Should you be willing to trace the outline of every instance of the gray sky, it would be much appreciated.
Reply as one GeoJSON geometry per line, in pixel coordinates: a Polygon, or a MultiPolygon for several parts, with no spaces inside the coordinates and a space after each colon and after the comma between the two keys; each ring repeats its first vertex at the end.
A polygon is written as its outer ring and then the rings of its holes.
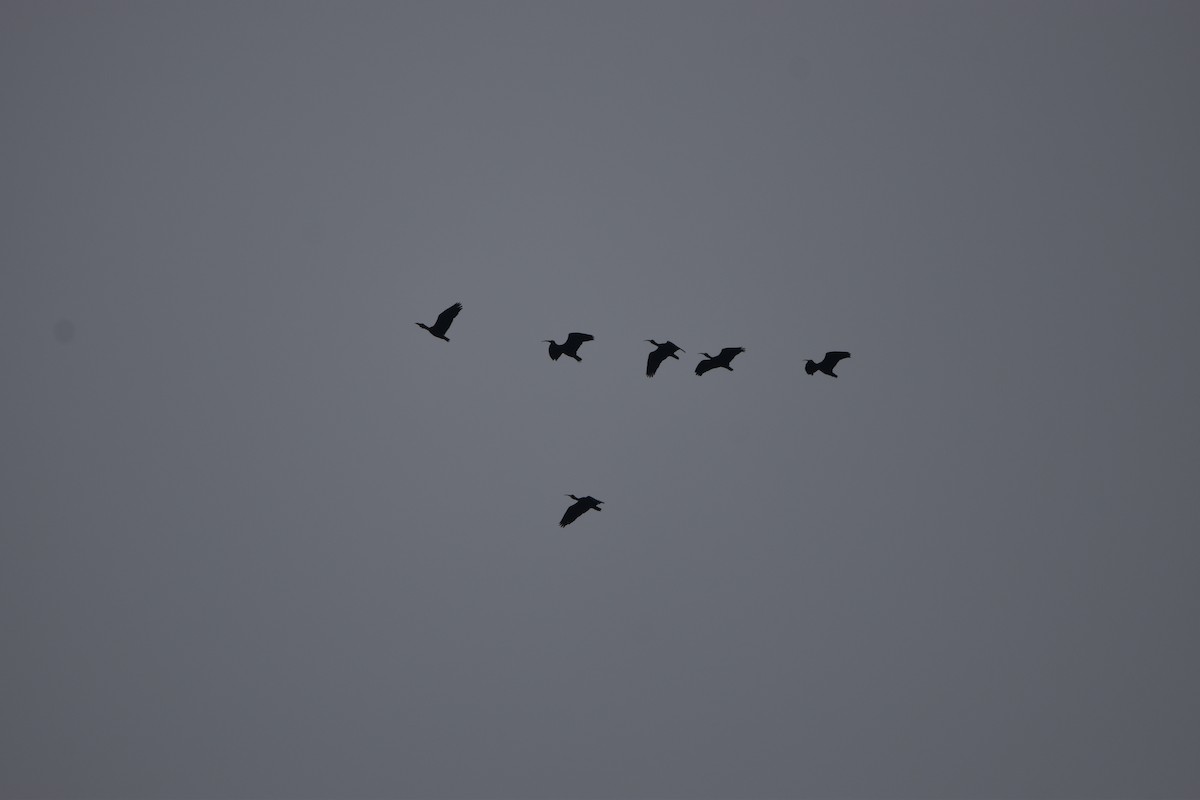
{"type": "Polygon", "coordinates": [[[1200,7],[1190,3],[207,3],[7,3],[0,12],[0,211],[0,486],[0,796],[36,798],[402,797],[406,798],[1181,797],[1200,795],[1198,602],[1196,305],[1200,246],[1200,7]],[[700,351],[746,346],[732,373],[691,374],[700,351]],[[646,338],[672,339],[688,353],[645,379],[646,338]],[[590,331],[580,362],[550,362],[542,342],[590,331]],[[457,300],[466,306],[444,344],[415,327],[457,300]],[[558,529],[568,492],[605,499],[605,510],[558,529]],[[837,380],[803,374],[803,359],[850,349],[837,380]]]}

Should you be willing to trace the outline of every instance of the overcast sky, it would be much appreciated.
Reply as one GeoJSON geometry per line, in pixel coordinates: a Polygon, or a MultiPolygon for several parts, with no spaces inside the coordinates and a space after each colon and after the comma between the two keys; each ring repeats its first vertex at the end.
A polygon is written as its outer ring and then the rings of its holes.
{"type": "Polygon", "coordinates": [[[1200,5],[1181,3],[68,3],[6,2],[0,9],[0,754],[0,796],[7,798],[1180,798],[1200,795],[1200,544],[1197,540],[1197,270],[1200,251],[1200,5]],[[645,379],[646,338],[671,339],[688,352],[645,379]],[[730,371],[693,375],[699,352],[745,346],[730,371]],[[591,332],[580,362],[549,359],[543,342],[591,332]],[[456,301],[465,306],[444,343],[416,327],[456,301]],[[804,375],[803,360],[849,349],[838,379],[804,375]],[[599,497],[605,506],[560,530],[567,493],[599,497]]]}

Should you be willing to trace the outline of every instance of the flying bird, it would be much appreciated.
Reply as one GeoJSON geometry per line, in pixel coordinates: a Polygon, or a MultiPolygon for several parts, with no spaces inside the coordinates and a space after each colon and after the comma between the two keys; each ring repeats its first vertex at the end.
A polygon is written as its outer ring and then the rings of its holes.
{"type": "Polygon", "coordinates": [[[580,498],[572,494],[567,495],[576,501],[565,512],[560,522],[560,527],[565,527],[571,523],[588,510],[593,509],[597,511],[602,511],[600,505],[605,501],[600,501],[591,496],[587,496],[580,498]]]}
{"type": "Polygon", "coordinates": [[[592,335],[584,333],[573,332],[568,335],[564,344],[560,345],[556,344],[553,340],[541,340],[549,343],[549,355],[551,359],[557,361],[561,355],[566,355],[574,359],[578,362],[582,360],[578,355],[577,352],[581,344],[594,339],[592,335]]]}
{"type": "Polygon", "coordinates": [[[732,371],[730,363],[734,357],[745,351],[745,348],[739,347],[730,347],[722,349],[718,355],[713,356],[705,352],[701,354],[707,358],[699,363],[695,370],[695,374],[699,376],[713,369],[722,368],[732,371]]]}
{"type": "Polygon", "coordinates": [[[653,340],[644,340],[656,346],[657,349],[648,355],[647,366],[646,373],[647,377],[653,377],[661,364],[667,357],[678,359],[676,352],[686,352],[670,341],[659,343],[653,340]]]}
{"type": "Polygon", "coordinates": [[[839,377],[832,371],[840,360],[850,357],[851,353],[844,351],[831,351],[826,353],[822,361],[818,363],[810,359],[805,363],[805,370],[807,374],[812,375],[818,371],[822,372],[832,377],[839,377]]]}
{"type": "Polygon", "coordinates": [[[419,322],[415,323],[420,327],[426,330],[436,337],[446,341],[450,341],[446,335],[445,335],[451,324],[463,307],[461,303],[456,303],[442,312],[441,313],[432,327],[419,322]]]}

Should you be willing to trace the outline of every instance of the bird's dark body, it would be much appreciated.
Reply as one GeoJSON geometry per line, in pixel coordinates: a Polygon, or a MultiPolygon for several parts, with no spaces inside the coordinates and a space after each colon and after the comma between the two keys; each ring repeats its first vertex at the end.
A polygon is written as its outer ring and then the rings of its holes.
{"type": "Polygon", "coordinates": [[[646,373],[647,377],[653,377],[661,364],[668,357],[678,360],[677,352],[686,352],[672,342],[668,341],[661,343],[651,340],[644,340],[655,345],[656,349],[648,355],[647,366],[646,373]]]}
{"type": "Polygon", "coordinates": [[[573,495],[567,495],[576,501],[573,505],[568,508],[564,514],[560,522],[560,527],[565,527],[571,523],[588,510],[602,511],[600,504],[604,502],[590,496],[580,498],[573,495]]]}
{"type": "Polygon", "coordinates": [[[457,303],[441,312],[433,326],[427,326],[422,323],[415,323],[420,327],[431,333],[432,335],[445,341],[450,341],[446,335],[445,335],[454,319],[463,308],[462,303],[457,303]]]}
{"type": "Polygon", "coordinates": [[[807,374],[812,375],[819,371],[834,378],[838,377],[833,371],[834,368],[842,359],[849,358],[851,354],[845,351],[831,351],[826,353],[822,361],[818,363],[810,359],[805,363],[805,370],[807,374]]]}
{"type": "Polygon", "coordinates": [[[732,371],[730,363],[734,357],[745,351],[745,348],[738,347],[723,348],[715,357],[704,352],[702,355],[706,356],[706,360],[699,362],[695,370],[695,374],[699,376],[704,374],[712,369],[721,368],[732,371]]]}
{"type": "Polygon", "coordinates": [[[576,332],[572,332],[568,336],[564,343],[560,345],[551,340],[546,340],[549,344],[549,355],[551,359],[557,361],[562,355],[566,355],[572,358],[578,362],[582,360],[577,351],[583,342],[594,340],[593,336],[589,334],[576,332]]]}

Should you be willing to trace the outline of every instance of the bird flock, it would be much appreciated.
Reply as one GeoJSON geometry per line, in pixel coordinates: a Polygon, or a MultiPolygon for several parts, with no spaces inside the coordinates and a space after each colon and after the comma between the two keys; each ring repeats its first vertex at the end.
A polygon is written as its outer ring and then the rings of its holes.
{"type": "MultiPolygon", "coordinates": [[[[552,339],[541,340],[549,344],[548,352],[551,359],[556,361],[564,354],[578,362],[583,360],[578,354],[579,347],[586,342],[595,340],[593,335],[579,332],[570,332],[561,346],[552,339]]],[[[744,347],[725,347],[717,355],[701,352],[705,358],[695,366],[695,375],[701,376],[714,369],[733,371],[731,363],[736,356],[745,351],[744,347]]],[[[677,353],[687,352],[671,341],[659,342],[652,339],[647,339],[655,348],[647,357],[646,376],[653,377],[666,359],[671,358],[679,360],[677,353]]],[[[440,313],[432,326],[419,322],[415,323],[435,337],[450,342],[446,335],[451,325],[463,308],[462,303],[455,303],[440,313]]],[[[565,528],[588,510],[601,511],[600,505],[604,502],[591,496],[578,497],[573,494],[566,494],[576,502],[567,508],[558,525],[565,528]]],[[[841,360],[848,358],[852,355],[846,351],[829,351],[819,363],[811,359],[806,361],[805,370],[808,376],[820,372],[834,378],[838,377],[833,370],[841,360]]]]}

